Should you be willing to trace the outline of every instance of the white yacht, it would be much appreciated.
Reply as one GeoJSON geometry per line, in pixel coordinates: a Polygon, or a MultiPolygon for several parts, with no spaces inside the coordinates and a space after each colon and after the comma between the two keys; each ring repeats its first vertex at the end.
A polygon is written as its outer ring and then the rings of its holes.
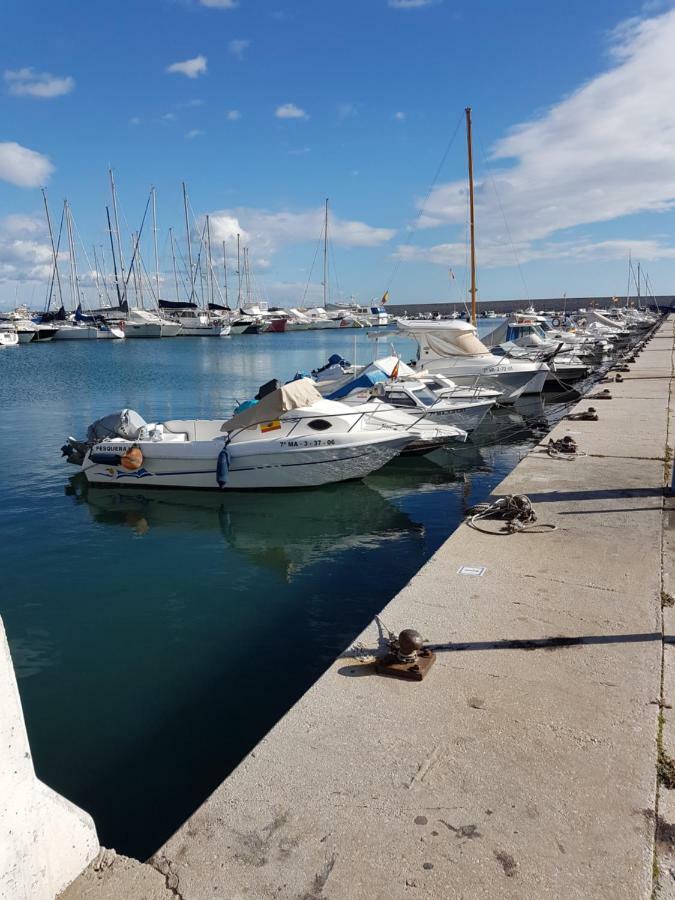
{"type": "Polygon", "coordinates": [[[120,485],[142,483],[143,487],[162,486],[237,490],[243,489],[307,487],[363,477],[387,463],[415,438],[409,431],[374,426],[366,412],[322,398],[309,379],[301,379],[265,393],[259,391],[260,401],[247,406],[228,420],[173,420],[149,425],[136,413],[126,410],[98,421],[89,428],[86,442],[70,438],[62,450],[68,460],[80,466],[89,482],[120,485]]]}
{"type": "Polygon", "coordinates": [[[417,366],[433,374],[437,372],[446,375],[458,384],[475,384],[478,377],[480,385],[500,389],[500,403],[512,403],[521,395],[539,394],[542,390],[550,369],[544,362],[513,359],[497,356],[490,352],[478,337],[477,330],[472,324],[456,320],[426,321],[398,319],[398,327],[403,334],[414,339],[418,345],[417,366]]]}
{"type": "Polygon", "coordinates": [[[124,333],[127,338],[153,338],[170,337],[178,335],[181,329],[180,323],[172,321],[152,311],[138,308],[129,310],[124,326],[124,333]]]}

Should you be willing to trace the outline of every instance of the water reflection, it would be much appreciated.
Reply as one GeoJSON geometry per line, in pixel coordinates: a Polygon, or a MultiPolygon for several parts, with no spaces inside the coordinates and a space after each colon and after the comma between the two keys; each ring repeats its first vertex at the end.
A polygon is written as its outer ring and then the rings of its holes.
{"type": "Polygon", "coordinates": [[[276,572],[289,582],[305,568],[348,551],[369,550],[399,541],[410,533],[424,534],[423,526],[413,522],[409,516],[391,504],[377,491],[360,481],[328,486],[317,491],[221,493],[185,490],[160,491],[132,489],[116,490],[110,487],[89,485],[83,475],[79,474],[70,480],[68,491],[79,504],[85,504],[96,524],[124,526],[139,538],[154,532],[172,532],[179,537],[188,531],[219,532],[226,543],[250,562],[276,572]]]}

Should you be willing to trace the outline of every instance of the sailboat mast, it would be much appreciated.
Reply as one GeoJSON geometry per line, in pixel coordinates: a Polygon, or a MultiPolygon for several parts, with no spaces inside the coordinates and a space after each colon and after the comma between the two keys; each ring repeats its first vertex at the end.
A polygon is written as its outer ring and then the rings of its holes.
{"type": "Polygon", "coordinates": [[[467,144],[468,154],[469,199],[470,205],[470,242],[471,264],[471,320],[473,325],[476,325],[477,312],[476,309],[476,269],[475,246],[475,221],[474,198],[473,164],[472,143],[472,130],[471,107],[466,107],[465,111],[466,115],[467,144]]]}
{"type": "Polygon", "coordinates": [[[124,263],[122,251],[119,223],[118,209],[114,177],[112,168],[110,168],[109,173],[111,188],[115,226],[119,262],[120,266],[121,279],[123,284],[125,283],[125,276],[124,263]]]}
{"type": "Polygon", "coordinates": [[[179,290],[176,265],[176,261],[174,244],[173,233],[173,228],[170,226],[169,230],[172,258],[174,278],[175,283],[176,295],[176,300],[179,301],[180,299],[179,294],[179,290]]]}
{"type": "Polygon", "coordinates": [[[71,284],[71,295],[74,307],[80,307],[81,303],[75,254],[75,250],[70,209],[67,201],[65,201],[65,205],[66,223],[68,239],[70,260],[71,284]]]}
{"type": "Polygon", "coordinates": [[[214,303],[213,267],[212,262],[210,226],[210,218],[208,214],[206,216],[207,253],[208,279],[207,278],[209,304],[214,303]]]}
{"type": "Polygon", "coordinates": [[[185,182],[183,182],[182,185],[184,205],[184,211],[186,232],[189,268],[190,292],[189,302],[193,302],[195,274],[193,268],[192,254],[188,210],[187,194],[185,182]]]}
{"type": "Polygon", "coordinates": [[[51,245],[53,262],[59,293],[60,306],[63,307],[63,302],[62,289],[58,264],[58,257],[54,240],[52,225],[47,200],[45,189],[43,187],[42,191],[51,245]]]}
{"type": "Polygon", "coordinates": [[[226,245],[225,239],[222,243],[223,253],[223,260],[224,282],[224,290],[225,306],[229,309],[228,293],[227,270],[226,245]]]}
{"type": "Polygon", "coordinates": [[[241,308],[241,275],[240,252],[240,235],[238,232],[237,237],[237,264],[238,286],[238,308],[241,308]]]}
{"type": "Polygon", "coordinates": [[[155,272],[155,278],[157,301],[159,304],[160,294],[159,269],[158,253],[157,234],[156,198],[156,190],[154,186],[152,188],[152,209],[153,231],[154,250],[155,272]]]}
{"type": "Polygon", "coordinates": [[[641,265],[638,261],[637,270],[637,303],[639,309],[641,306],[641,265]]]}
{"type": "Polygon", "coordinates": [[[106,211],[111,248],[115,283],[118,300],[118,305],[122,306],[122,295],[120,290],[120,286],[117,268],[113,235],[109,207],[106,205],[106,211]]]}
{"type": "Polygon", "coordinates": [[[323,269],[323,307],[326,308],[328,285],[328,205],[329,201],[326,197],[325,204],[324,233],[323,269]]]}

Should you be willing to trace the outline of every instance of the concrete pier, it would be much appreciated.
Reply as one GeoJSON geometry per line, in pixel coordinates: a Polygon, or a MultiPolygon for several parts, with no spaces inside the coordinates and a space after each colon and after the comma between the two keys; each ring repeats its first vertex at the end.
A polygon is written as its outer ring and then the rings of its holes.
{"type": "Polygon", "coordinates": [[[98,853],[98,843],[95,827],[91,817],[38,780],[34,769],[12,662],[3,624],[0,618],[0,898],[10,900],[50,900],[71,882],[98,853]]]}
{"type": "Polygon", "coordinates": [[[672,402],[675,317],[669,317],[619,383],[609,384],[612,400],[581,400],[576,410],[596,406],[599,422],[562,421],[550,436],[573,435],[581,451],[577,459],[551,458],[542,445],[534,449],[493,493],[528,494],[541,522],[556,525],[555,531],[488,536],[462,525],[381,614],[393,632],[412,625],[439,649],[436,661],[424,683],[407,683],[375,675],[366,654],[377,650],[379,634],[373,623],[271,731],[146,866],[125,861],[86,871],[64,894],[65,898],[151,897],[214,898],[491,898],[648,898],[658,883],[664,896],[675,896],[675,791],[675,710],[674,608],[668,605],[673,544],[665,487],[670,485],[674,440],[672,402]],[[482,576],[459,574],[463,566],[486,568],[482,576]],[[144,877],[153,878],[151,888],[138,888],[144,877]]]}

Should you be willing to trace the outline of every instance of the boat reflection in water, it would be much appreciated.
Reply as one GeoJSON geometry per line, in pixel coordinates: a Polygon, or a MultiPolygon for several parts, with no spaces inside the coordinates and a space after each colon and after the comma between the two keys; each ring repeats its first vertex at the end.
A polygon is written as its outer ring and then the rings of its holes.
{"type": "Polygon", "coordinates": [[[293,492],[258,492],[254,495],[237,492],[221,493],[173,489],[169,491],[124,489],[88,484],[79,474],[70,480],[72,494],[81,502],[86,503],[93,518],[98,524],[123,525],[140,537],[158,530],[175,532],[178,537],[188,531],[220,532],[228,545],[256,565],[275,571],[289,582],[303,569],[348,551],[366,551],[393,544],[414,533],[423,534],[424,529],[389,502],[377,491],[358,481],[293,492]]]}

